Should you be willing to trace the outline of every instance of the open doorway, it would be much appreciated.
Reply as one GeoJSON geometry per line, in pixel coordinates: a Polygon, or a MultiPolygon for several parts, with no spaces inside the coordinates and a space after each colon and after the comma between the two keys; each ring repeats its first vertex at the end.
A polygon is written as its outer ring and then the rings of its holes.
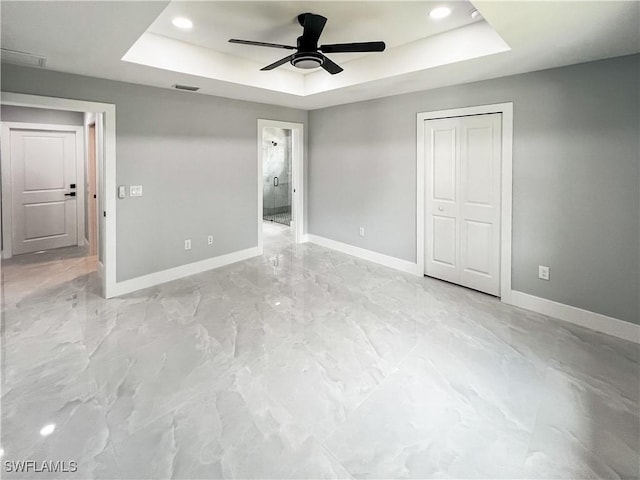
{"type": "MultiPolygon", "coordinates": [[[[2,135],[1,140],[2,154],[2,219],[3,305],[7,305],[29,295],[31,288],[39,289],[51,287],[67,280],[94,275],[98,271],[99,229],[97,206],[99,191],[98,155],[104,135],[99,135],[97,125],[102,126],[102,114],[7,104],[1,105],[2,135]]],[[[96,288],[102,290],[99,280],[96,275],[96,288]]]]}
{"type": "Polygon", "coordinates": [[[291,228],[292,214],[292,131],[287,129],[268,127],[263,130],[263,220],[291,228]]]}
{"type": "MultiPolygon", "coordinates": [[[[87,112],[95,114],[96,130],[96,144],[98,196],[97,200],[98,216],[98,237],[97,268],[99,280],[99,287],[104,297],[110,298],[123,292],[116,280],[116,210],[115,205],[116,201],[115,192],[116,188],[115,173],[116,157],[115,159],[116,112],[115,105],[111,104],[55,97],[40,96],[7,92],[1,92],[1,105],[28,107],[65,112],[87,112]]],[[[3,189],[2,196],[2,217],[3,240],[7,229],[5,225],[6,219],[4,211],[6,202],[6,193],[3,189]]],[[[7,143],[2,141],[3,147],[7,143]]]]}
{"type": "Polygon", "coordinates": [[[303,124],[265,120],[258,120],[258,196],[259,200],[258,211],[258,249],[261,254],[264,250],[264,241],[269,244],[302,243],[304,222],[303,213],[303,124]]]}
{"type": "Polygon", "coordinates": [[[262,133],[263,198],[263,235],[266,251],[273,253],[287,247],[292,241],[292,202],[293,196],[292,173],[292,130],[287,128],[265,127],[262,133]]]}

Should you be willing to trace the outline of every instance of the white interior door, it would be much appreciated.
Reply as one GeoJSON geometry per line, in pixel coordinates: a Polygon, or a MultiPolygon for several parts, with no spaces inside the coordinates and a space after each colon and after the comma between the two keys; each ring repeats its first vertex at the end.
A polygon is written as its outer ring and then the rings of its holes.
{"type": "Polygon", "coordinates": [[[425,184],[426,188],[425,223],[425,271],[427,275],[462,285],[494,295],[499,295],[500,283],[500,210],[501,194],[500,190],[501,166],[501,114],[491,114],[430,120],[425,121],[425,184]]]}
{"type": "Polygon", "coordinates": [[[10,150],[12,205],[12,254],[19,254],[74,245],[78,245],[77,230],[77,197],[75,196],[77,180],[76,167],[76,136],[75,132],[11,128],[10,133],[10,150]]]}

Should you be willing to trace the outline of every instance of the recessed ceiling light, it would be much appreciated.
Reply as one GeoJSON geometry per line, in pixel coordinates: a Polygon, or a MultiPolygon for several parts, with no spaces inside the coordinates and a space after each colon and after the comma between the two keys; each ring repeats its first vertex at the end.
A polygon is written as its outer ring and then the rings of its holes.
{"type": "Polygon", "coordinates": [[[173,25],[179,28],[184,29],[190,29],[193,27],[193,23],[190,19],[183,17],[177,17],[172,20],[173,25]]]}
{"type": "Polygon", "coordinates": [[[450,15],[451,11],[451,9],[447,7],[438,7],[434,9],[429,13],[429,14],[431,18],[436,19],[441,19],[446,17],[450,15]]]}
{"type": "Polygon", "coordinates": [[[47,424],[49,425],[45,425],[40,431],[40,435],[45,436],[47,436],[53,433],[55,429],[55,424],[47,424]]]}

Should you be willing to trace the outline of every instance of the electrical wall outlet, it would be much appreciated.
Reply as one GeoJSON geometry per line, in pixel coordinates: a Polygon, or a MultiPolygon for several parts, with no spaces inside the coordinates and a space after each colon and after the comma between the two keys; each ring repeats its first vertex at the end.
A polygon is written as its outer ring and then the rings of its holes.
{"type": "Polygon", "coordinates": [[[191,241],[190,239],[186,239],[184,243],[184,249],[186,250],[190,250],[191,248],[191,241]]]}
{"type": "Polygon", "coordinates": [[[538,275],[539,279],[546,280],[547,282],[550,278],[550,268],[547,266],[539,265],[538,271],[538,275]]]}
{"type": "Polygon", "coordinates": [[[208,245],[212,245],[214,240],[214,239],[213,235],[209,235],[207,238],[207,241],[208,245]]]}
{"type": "Polygon", "coordinates": [[[364,227],[360,227],[359,230],[359,234],[362,238],[363,237],[365,236],[365,232],[364,227]]]}

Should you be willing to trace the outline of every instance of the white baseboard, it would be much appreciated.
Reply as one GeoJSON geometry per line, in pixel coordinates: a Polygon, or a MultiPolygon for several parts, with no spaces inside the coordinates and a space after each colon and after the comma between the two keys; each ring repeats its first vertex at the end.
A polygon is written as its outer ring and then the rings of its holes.
{"type": "Polygon", "coordinates": [[[511,291],[511,297],[509,303],[512,305],[550,316],[578,325],[626,340],[631,341],[636,343],[640,343],[640,326],[611,317],[575,307],[538,297],[518,291],[511,291]]]}
{"type": "Polygon", "coordinates": [[[146,275],[128,280],[116,283],[112,296],[118,296],[154,286],[171,281],[186,277],[248,259],[258,255],[258,247],[254,247],[231,253],[180,266],[146,275]]]}
{"type": "Polygon", "coordinates": [[[358,247],[312,234],[307,234],[305,239],[309,242],[363,259],[414,275],[417,275],[417,265],[411,262],[358,247]]]}

